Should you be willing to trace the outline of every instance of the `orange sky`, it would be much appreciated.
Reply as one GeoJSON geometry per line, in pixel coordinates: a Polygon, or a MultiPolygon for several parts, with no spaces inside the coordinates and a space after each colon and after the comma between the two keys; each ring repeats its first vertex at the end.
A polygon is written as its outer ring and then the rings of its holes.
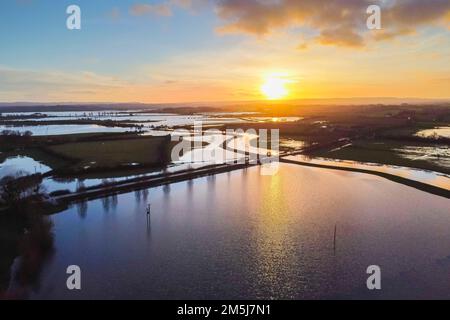
{"type": "Polygon", "coordinates": [[[60,23],[59,10],[47,10],[61,4],[50,1],[32,2],[20,5],[10,5],[8,17],[0,22],[0,29],[11,31],[5,34],[7,45],[0,51],[0,101],[83,102],[145,102],[149,103],[172,102],[256,100],[271,98],[260,89],[275,75],[282,75],[284,99],[373,97],[426,98],[450,98],[450,2],[441,0],[422,1],[408,0],[397,3],[387,0],[382,12],[382,30],[368,30],[365,26],[366,15],[364,2],[336,0],[327,2],[327,10],[323,5],[324,0],[282,0],[275,2],[256,0],[226,0],[221,2],[198,0],[173,0],[136,3],[130,0],[125,0],[118,7],[106,0],[99,3],[80,1],[84,19],[82,31],[67,31],[60,23]],[[22,25],[29,22],[28,11],[37,20],[40,13],[48,15],[43,22],[31,28],[22,25]]]}

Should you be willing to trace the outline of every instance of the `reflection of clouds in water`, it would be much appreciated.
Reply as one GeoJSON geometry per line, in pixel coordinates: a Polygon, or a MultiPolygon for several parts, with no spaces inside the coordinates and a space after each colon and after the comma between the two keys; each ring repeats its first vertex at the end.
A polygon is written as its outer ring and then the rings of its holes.
{"type": "MultiPolygon", "coordinates": [[[[362,269],[361,278],[366,274],[360,265],[370,265],[375,260],[386,266],[386,278],[417,266],[419,279],[437,275],[429,282],[448,292],[448,273],[434,261],[449,255],[449,233],[450,217],[447,213],[448,200],[372,176],[356,174],[337,175],[335,171],[280,164],[281,169],[276,177],[261,177],[258,167],[217,175],[213,190],[208,186],[206,177],[194,180],[193,194],[189,194],[187,182],[174,183],[168,198],[163,195],[163,186],[150,189],[151,211],[150,231],[147,226],[146,204],[141,199],[141,206],[134,208],[135,195],[131,192],[121,195],[116,215],[110,219],[101,219],[102,207],[100,200],[93,200],[89,205],[89,223],[80,219],[70,210],[52,217],[55,223],[55,245],[58,249],[51,264],[46,265],[41,281],[42,291],[31,298],[70,298],[74,294],[54,284],[65,282],[64,274],[59,276],[58,270],[64,270],[71,261],[83,261],[83,269],[94,285],[84,287],[80,294],[81,298],[157,299],[162,298],[251,298],[333,298],[366,284],[365,280],[354,276],[362,269]],[[333,255],[333,228],[338,222],[337,239],[338,246],[337,256],[333,255]],[[334,281],[335,269],[338,276],[334,281]]],[[[433,292],[428,297],[445,297],[433,292]]],[[[393,297],[402,299],[403,291],[393,297]]],[[[423,287],[418,287],[413,293],[419,293],[423,287]]],[[[405,282],[398,285],[401,290],[405,282]]]]}

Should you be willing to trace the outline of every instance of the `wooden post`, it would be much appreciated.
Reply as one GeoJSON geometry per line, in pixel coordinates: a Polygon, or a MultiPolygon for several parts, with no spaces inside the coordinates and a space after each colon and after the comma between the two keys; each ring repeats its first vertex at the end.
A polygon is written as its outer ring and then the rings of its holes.
{"type": "Polygon", "coordinates": [[[335,255],[336,252],[336,238],[337,228],[337,224],[335,224],[334,230],[334,234],[333,249],[335,255]]]}

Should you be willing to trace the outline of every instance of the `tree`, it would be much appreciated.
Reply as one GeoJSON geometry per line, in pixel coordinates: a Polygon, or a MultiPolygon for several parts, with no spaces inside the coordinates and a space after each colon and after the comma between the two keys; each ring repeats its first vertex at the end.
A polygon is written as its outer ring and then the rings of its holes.
{"type": "Polygon", "coordinates": [[[41,192],[41,188],[42,178],[41,174],[37,174],[33,175],[25,176],[23,172],[19,172],[12,176],[6,176],[0,180],[0,203],[9,207],[15,207],[19,205],[21,201],[32,196],[39,195],[41,192]]]}

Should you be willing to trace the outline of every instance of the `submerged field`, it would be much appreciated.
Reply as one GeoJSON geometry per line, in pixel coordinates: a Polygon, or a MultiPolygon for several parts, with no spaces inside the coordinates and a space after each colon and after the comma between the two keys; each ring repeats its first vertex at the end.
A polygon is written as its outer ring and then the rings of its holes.
{"type": "Polygon", "coordinates": [[[431,146],[425,143],[416,143],[386,140],[357,140],[344,146],[331,149],[325,149],[314,151],[310,155],[314,157],[321,157],[333,159],[350,160],[362,162],[367,162],[385,164],[429,170],[450,174],[450,156],[447,145],[435,144],[431,146]]]}

